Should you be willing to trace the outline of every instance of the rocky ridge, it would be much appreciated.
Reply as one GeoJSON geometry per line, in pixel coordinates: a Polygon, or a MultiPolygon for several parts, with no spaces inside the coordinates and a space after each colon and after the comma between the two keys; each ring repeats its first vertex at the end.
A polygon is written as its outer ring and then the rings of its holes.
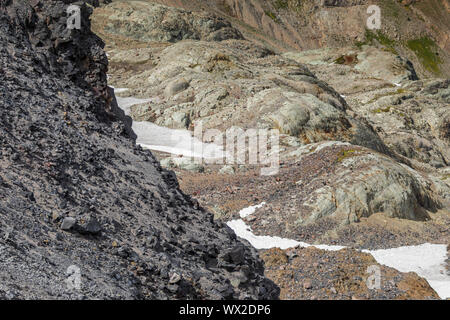
{"type": "Polygon", "coordinates": [[[380,47],[387,47],[412,61],[421,77],[449,76],[450,53],[449,35],[450,27],[448,16],[450,5],[448,0],[423,0],[413,1],[391,0],[366,0],[344,1],[302,0],[214,0],[210,1],[198,0],[156,0],[161,4],[193,10],[203,10],[229,19],[242,33],[247,38],[271,48],[276,51],[310,50],[328,47],[333,49],[370,43],[380,47]],[[381,29],[371,32],[367,27],[367,19],[372,15],[367,12],[368,7],[373,4],[379,6],[381,13],[381,29]]]}

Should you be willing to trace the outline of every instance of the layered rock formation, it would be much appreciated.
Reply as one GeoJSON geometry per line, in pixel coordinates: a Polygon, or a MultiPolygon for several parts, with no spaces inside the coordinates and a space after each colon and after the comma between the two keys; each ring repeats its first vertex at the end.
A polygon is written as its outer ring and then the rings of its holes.
{"type": "Polygon", "coordinates": [[[200,208],[197,202],[180,191],[174,173],[163,169],[152,154],[137,147],[114,112],[106,85],[107,60],[102,48],[103,42],[90,31],[89,18],[91,8],[82,5],[82,30],[67,30],[65,9],[74,1],[46,1],[0,0],[0,7],[0,241],[0,299],[62,298],[107,299],[187,298],[208,299],[237,298],[277,298],[279,289],[263,276],[263,266],[255,250],[238,240],[232,231],[222,223],[213,221],[212,215],[200,208]]]}
{"type": "Polygon", "coordinates": [[[299,0],[214,0],[210,1],[196,0],[159,0],[155,1],[169,6],[182,7],[190,10],[201,9],[227,17],[246,37],[277,50],[308,50],[326,47],[338,48],[376,40],[377,44],[383,46],[387,43],[399,53],[414,62],[420,76],[449,76],[450,50],[449,34],[450,28],[448,16],[449,4],[447,0],[411,1],[389,0],[351,0],[347,1],[299,0]],[[367,29],[367,19],[373,14],[367,12],[368,6],[372,4],[378,5],[381,10],[381,29],[371,34],[367,29]]]}
{"type": "MultiPolygon", "coordinates": [[[[197,120],[202,120],[205,128],[216,128],[225,129],[232,126],[267,128],[278,128],[281,133],[299,137],[303,143],[316,142],[329,139],[347,141],[387,153],[387,149],[372,128],[364,119],[355,117],[347,112],[348,107],[344,99],[323,81],[319,81],[304,65],[278,55],[263,47],[257,46],[246,40],[226,40],[219,42],[181,41],[167,47],[163,45],[153,45],[149,48],[118,48],[110,51],[112,81],[121,87],[131,88],[126,94],[145,97],[152,97],[150,102],[132,107],[131,112],[134,119],[140,121],[150,121],[160,125],[175,128],[192,128],[197,120]]],[[[120,4],[114,4],[101,9],[95,18],[101,20],[105,18],[102,12],[108,12],[120,4]]],[[[122,31],[111,32],[104,28],[98,31],[110,37],[122,31]]],[[[114,15],[109,15],[101,25],[107,25],[116,19],[114,15]]],[[[138,10],[137,5],[126,3],[132,13],[138,10]]],[[[151,44],[145,37],[140,37],[138,41],[151,44]]],[[[131,29],[136,28],[137,22],[133,22],[131,29]]],[[[144,1],[138,6],[145,6],[144,1]]],[[[153,3],[147,7],[153,8],[153,3]]]]}
{"type": "Polygon", "coordinates": [[[176,168],[180,186],[173,172],[162,168],[153,153],[136,146],[130,120],[118,106],[106,81],[108,64],[101,39],[90,32],[90,6],[82,6],[82,30],[67,30],[65,10],[74,1],[0,0],[0,108],[0,198],[0,298],[49,298],[208,299],[239,298],[262,299],[278,297],[279,290],[264,274],[280,286],[282,299],[351,299],[437,298],[436,294],[422,278],[380,266],[368,255],[353,249],[331,252],[315,249],[270,250],[263,253],[266,270],[255,249],[237,238],[224,222],[242,218],[257,236],[273,236],[319,244],[337,244],[360,249],[378,249],[429,243],[450,243],[449,127],[449,82],[446,78],[423,80],[417,78],[447,73],[445,31],[441,0],[429,1],[379,1],[386,22],[380,32],[365,31],[367,1],[218,1],[163,0],[159,1],[85,1],[91,5],[105,4],[92,15],[93,30],[107,42],[109,83],[122,90],[121,96],[144,98],[147,102],[130,106],[133,119],[175,129],[193,129],[201,120],[205,129],[251,128],[280,129],[280,169],[275,176],[260,176],[260,168],[248,165],[226,165],[194,164],[186,157],[156,153],[162,164],[176,168]],[[387,280],[377,292],[370,291],[365,284],[366,268],[377,264],[387,280]],[[253,214],[241,217],[238,210],[263,202],[253,214]],[[73,288],[75,276],[81,276],[81,289],[73,288]],[[430,17],[437,19],[435,30],[430,29],[430,17]],[[315,50],[279,53],[294,48],[315,50]]]}
{"type": "Polygon", "coordinates": [[[229,39],[241,39],[242,35],[239,31],[231,26],[230,22],[224,19],[214,15],[205,13],[189,12],[183,10],[170,8],[153,3],[148,3],[136,1],[128,3],[117,2],[97,11],[96,21],[103,21],[102,27],[106,34],[119,35],[137,40],[146,41],[161,41],[174,42],[186,39],[192,39],[210,41],[219,41],[229,39]]]}

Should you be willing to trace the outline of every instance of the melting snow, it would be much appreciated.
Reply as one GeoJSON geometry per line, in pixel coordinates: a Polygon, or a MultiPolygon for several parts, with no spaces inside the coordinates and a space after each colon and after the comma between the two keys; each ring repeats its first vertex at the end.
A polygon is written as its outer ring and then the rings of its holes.
{"type": "Polygon", "coordinates": [[[242,238],[248,241],[257,249],[267,249],[275,247],[285,249],[298,246],[300,243],[294,240],[286,239],[278,237],[264,236],[260,236],[254,235],[250,227],[249,228],[242,219],[227,221],[227,225],[235,232],[237,236],[242,238]]]}
{"type": "Polygon", "coordinates": [[[364,250],[364,252],[368,252],[373,255],[376,260],[381,264],[394,268],[402,272],[415,272],[420,276],[426,279],[434,290],[438,293],[441,298],[445,299],[450,297],[450,276],[446,274],[445,263],[447,256],[447,246],[443,245],[426,243],[418,246],[408,246],[389,249],[375,250],[364,250]]]}
{"type": "MultiPolygon", "coordinates": [[[[316,247],[320,249],[330,250],[330,251],[343,249],[343,246],[314,245],[312,245],[299,241],[279,237],[267,236],[258,236],[254,234],[249,226],[241,219],[238,219],[227,222],[227,224],[236,234],[238,236],[249,241],[256,249],[268,249],[272,248],[277,247],[281,249],[286,249],[299,246],[306,247],[312,246],[316,247]]],[[[266,203],[262,202],[261,204],[242,209],[239,213],[242,218],[248,217],[256,211],[256,209],[263,207],[266,203]]]]}
{"type": "MultiPolygon", "coordinates": [[[[438,294],[443,299],[450,298],[450,275],[446,275],[445,262],[447,258],[447,245],[431,244],[426,243],[418,246],[408,246],[390,249],[372,250],[362,250],[363,252],[370,253],[378,263],[396,269],[401,272],[415,272],[420,276],[427,280],[430,285],[438,294]]],[[[308,247],[312,246],[320,249],[333,251],[345,248],[344,246],[315,245],[284,238],[268,236],[258,236],[254,234],[249,226],[241,219],[228,221],[227,225],[235,232],[237,236],[249,241],[251,245],[258,249],[268,249],[277,247],[281,249],[286,249],[299,246],[304,247],[308,247]]],[[[239,212],[242,219],[254,213],[259,208],[265,205],[264,202],[260,204],[243,209],[239,212]]]]}
{"type": "Polygon", "coordinates": [[[241,218],[244,218],[252,214],[256,211],[256,209],[263,207],[263,206],[267,203],[263,202],[261,204],[242,209],[239,213],[241,218]]]}
{"type": "MultiPolygon", "coordinates": [[[[222,147],[211,143],[204,143],[198,139],[192,136],[191,131],[180,129],[171,129],[166,127],[162,127],[150,122],[144,121],[133,121],[132,128],[137,136],[136,143],[147,149],[169,153],[180,156],[208,159],[223,159],[225,155],[222,147]]],[[[140,99],[132,97],[122,97],[116,96],[118,106],[124,111],[126,115],[129,115],[131,106],[144,103],[155,101],[155,99],[140,99]]],[[[127,91],[129,89],[123,88],[114,88],[115,93],[127,91]]]]}

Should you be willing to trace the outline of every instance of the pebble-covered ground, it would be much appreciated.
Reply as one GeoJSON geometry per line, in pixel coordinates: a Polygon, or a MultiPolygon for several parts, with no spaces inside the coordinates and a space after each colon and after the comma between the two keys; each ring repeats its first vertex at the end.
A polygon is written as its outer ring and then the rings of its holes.
{"type": "Polygon", "coordinates": [[[282,250],[276,248],[262,251],[261,256],[265,262],[265,274],[281,287],[280,299],[305,299],[309,300],[326,299],[366,300],[371,299],[440,299],[425,280],[414,273],[401,273],[394,269],[379,265],[370,254],[362,253],[352,249],[345,249],[338,251],[328,251],[315,248],[297,248],[282,250]],[[380,277],[379,288],[375,278],[378,273],[380,277]]]}

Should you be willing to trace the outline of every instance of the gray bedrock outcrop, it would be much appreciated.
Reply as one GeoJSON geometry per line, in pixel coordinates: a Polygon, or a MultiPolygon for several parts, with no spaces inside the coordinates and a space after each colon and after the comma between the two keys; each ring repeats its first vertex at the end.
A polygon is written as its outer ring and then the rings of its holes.
{"type": "Polygon", "coordinates": [[[151,97],[150,102],[132,106],[131,115],[136,121],[149,121],[165,127],[190,129],[201,120],[204,128],[216,128],[225,130],[233,126],[245,128],[277,128],[281,133],[299,137],[304,144],[326,140],[341,140],[368,147],[384,153],[390,153],[373,129],[363,117],[354,116],[344,99],[333,89],[324,82],[319,80],[303,65],[292,60],[272,53],[266,49],[244,40],[228,40],[220,42],[209,42],[185,40],[161,49],[115,49],[110,51],[114,81],[122,87],[131,88],[126,94],[142,97],[151,97]],[[138,72],[128,72],[131,58],[138,53],[141,57],[148,50],[147,67],[138,72]]]}

